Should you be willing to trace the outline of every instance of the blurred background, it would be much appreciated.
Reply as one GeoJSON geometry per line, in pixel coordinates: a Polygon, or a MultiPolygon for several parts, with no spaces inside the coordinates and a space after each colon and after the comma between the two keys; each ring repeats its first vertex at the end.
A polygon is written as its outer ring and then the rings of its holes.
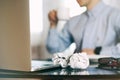
{"type": "MultiPolygon", "coordinates": [[[[32,52],[31,50],[32,59],[42,59],[51,58],[52,56],[52,54],[51,54],[47,51],[45,46],[46,44],[46,40],[49,29],[49,25],[48,16],[49,11],[54,9],[58,11],[59,22],[58,23],[58,30],[60,31],[63,27],[63,26],[69,18],[80,14],[84,12],[86,9],[85,7],[81,7],[77,4],[76,0],[31,0],[29,1],[30,11],[30,36],[31,46],[32,52]]],[[[103,0],[106,4],[116,7],[116,8],[120,8],[120,0],[103,0]]],[[[74,45],[73,44],[71,49],[71,46],[69,50],[74,48],[74,45]]]]}

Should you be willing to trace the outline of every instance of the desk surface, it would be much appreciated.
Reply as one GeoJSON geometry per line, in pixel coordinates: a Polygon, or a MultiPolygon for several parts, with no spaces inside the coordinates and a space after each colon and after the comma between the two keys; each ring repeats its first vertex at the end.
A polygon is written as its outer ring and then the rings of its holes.
{"type": "MultiPolygon", "coordinates": [[[[87,69],[83,70],[77,69],[71,69],[70,67],[63,69],[59,66],[58,66],[54,68],[48,69],[47,67],[46,71],[42,66],[40,69],[41,70],[28,72],[24,71],[11,70],[1,69],[0,70],[0,77],[3,78],[40,78],[48,80],[49,79],[61,79],[61,80],[65,78],[68,79],[74,78],[75,79],[110,79],[114,78],[114,80],[116,79],[120,79],[120,71],[116,70],[109,70],[101,69],[97,68],[97,64],[92,65],[94,64],[90,65],[87,69]]],[[[47,65],[47,66],[51,64],[52,64],[52,62],[42,63],[47,61],[38,61],[40,62],[36,65],[40,64],[40,66],[47,65]]],[[[34,63],[33,65],[35,66],[34,63]]]]}

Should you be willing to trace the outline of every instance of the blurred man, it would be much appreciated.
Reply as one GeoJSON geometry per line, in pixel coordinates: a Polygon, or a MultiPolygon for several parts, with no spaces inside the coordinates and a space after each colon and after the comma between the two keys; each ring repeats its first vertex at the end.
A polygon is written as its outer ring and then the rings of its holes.
{"type": "Polygon", "coordinates": [[[101,55],[118,56],[120,56],[120,45],[119,41],[120,37],[120,11],[105,4],[104,3],[102,0],[76,0],[81,7],[85,6],[87,9],[85,12],[80,15],[73,17],[66,23],[61,33],[57,32],[56,28],[58,20],[57,16],[57,12],[54,10],[49,13],[48,18],[49,16],[50,25],[50,29],[47,40],[47,48],[50,53],[54,53],[63,51],[70,46],[71,43],[75,42],[76,44],[76,48],[75,52],[85,52],[89,55],[96,55],[94,54],[101,55]]]}

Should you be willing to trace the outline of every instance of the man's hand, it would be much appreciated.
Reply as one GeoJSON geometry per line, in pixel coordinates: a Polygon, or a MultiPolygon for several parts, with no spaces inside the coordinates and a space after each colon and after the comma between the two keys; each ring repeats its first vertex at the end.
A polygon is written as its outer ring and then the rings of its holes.
{"type": "Polygon", "coordinates": [[[86,48],[81,51],[84,52],[88,54],[89,55],[94,55],[95,53],[94,54],[94,49],[92,49],[86,48]]]}
{"type": "Polygon", "coordinates": [[[49,12],[48,16],[50,23],[51,28],[55,27],[56,26],[58,21],[57,12],[56,10],[53,10],[49,12]]]}

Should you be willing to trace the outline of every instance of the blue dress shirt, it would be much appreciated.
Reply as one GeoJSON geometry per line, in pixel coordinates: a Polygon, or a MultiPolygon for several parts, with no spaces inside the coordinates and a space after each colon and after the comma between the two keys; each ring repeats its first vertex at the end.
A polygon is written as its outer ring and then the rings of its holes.
{"type": "Polygon", "coordinates": [[[69,47],[71,43],[75,42],[77,49],[80,45],[82,39],[82,44],[81,49],[87,48],[91,49],[95,49],[96,47],[101,46],[102,48],[100,55],[106,55],[115,57],[118,56],[120,57],[120,42],[119,44],[120,38],[120,11],[117,9],[109,6],[103,3],[103,1],[100,1],[92,10],[88,11],[88,10],[83,13],[80,15],[73,17],[68,21],[67,22],[64,27],[62,31],[63,32],[57,32],[57,30],[55,29],[50,29],[47,39],[47,43],[46,45],[49,52],[52,53],[63,51],[68,47],[69,47]]]}

